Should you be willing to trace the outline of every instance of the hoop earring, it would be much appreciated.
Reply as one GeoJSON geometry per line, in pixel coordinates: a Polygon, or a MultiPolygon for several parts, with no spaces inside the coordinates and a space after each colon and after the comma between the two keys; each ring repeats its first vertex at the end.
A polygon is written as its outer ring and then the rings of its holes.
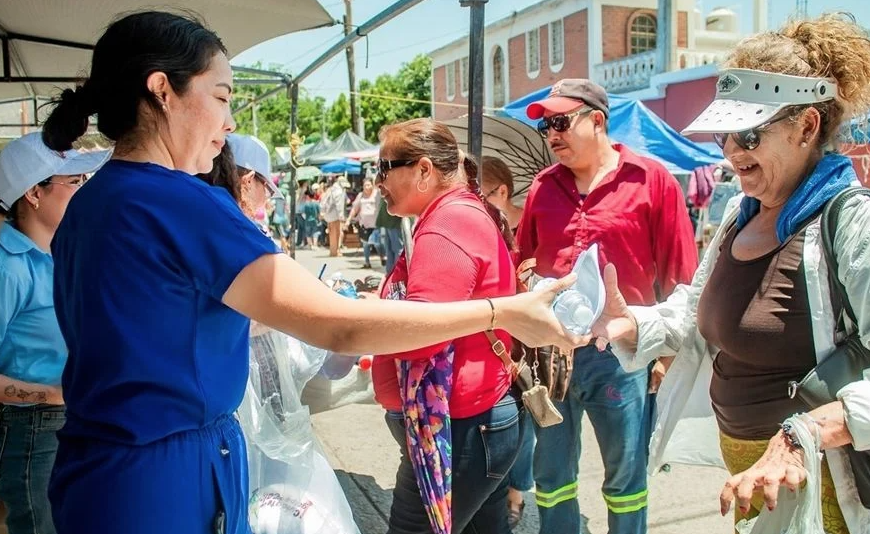
{"type": "Polygon", "coordinates": [[[429,185],[428,180],[418,180],[416,185],[417,191],[421,193],[425,193],[429,190],[429,185]],[[425,183],[426,187],[421,189],[420,185],[421,183],[425,183]]]}

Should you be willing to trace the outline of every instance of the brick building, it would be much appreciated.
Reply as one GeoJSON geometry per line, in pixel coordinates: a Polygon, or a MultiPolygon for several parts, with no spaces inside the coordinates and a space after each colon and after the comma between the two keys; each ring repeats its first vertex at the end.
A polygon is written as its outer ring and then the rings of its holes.
{"type": "MultiPolygon", "coordinates": [[[[484,106],[496,108],[563,78],[591,78],[613,93],[631,93],[649,88],[653,77],[661,74],[656,49],[658,17],[657,0],[544,0],[486,26],[485,47],[484,106]]],[[[671,60],[674,70],[690,69],[716,63],[740,38],[737,15],[726,9],[715,9],[704,18],[696,8],[694,0],[673,0],[675,14],[671,60]]],[[[432,85],[433,117],[443,120],[463,115],[467,112],[468,78],[468,39],[467,35],[430,53],[433,60],[432,85]]],[[[758,13],[760,21],[767,18],[763,13],[758,13]]]]}

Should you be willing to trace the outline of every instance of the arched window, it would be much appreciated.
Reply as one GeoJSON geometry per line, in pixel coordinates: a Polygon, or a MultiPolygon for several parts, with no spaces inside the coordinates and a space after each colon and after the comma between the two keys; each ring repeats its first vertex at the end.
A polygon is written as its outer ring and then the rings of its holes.
{"type": "Polygon", "coordinates": [[[506,104],[505,93],[504,55],[502,47],[496,45],[492,60],[493,84],[492,88],[493,92],[493,107],[498,108],[502,107],[506,104]]]}
{"type": "Polygon", "coordinates": [[[656,19],[653,15],[647,14],[640,14],[633,19],[631,23],[629,35],[629,50],[631,55],[637,54],[656,49],[656,38],[657,26],[656,19]]]}

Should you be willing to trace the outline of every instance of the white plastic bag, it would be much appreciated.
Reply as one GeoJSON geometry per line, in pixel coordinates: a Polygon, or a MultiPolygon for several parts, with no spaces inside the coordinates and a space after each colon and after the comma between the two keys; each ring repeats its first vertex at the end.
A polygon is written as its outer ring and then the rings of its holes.
{"type": "Polygon", "coordinates": [[[821,498],[821,458],[820,445],[821,441],[817,425],[799,416],[793,416],[787,420],[794,429],[796,437],[804,452],[804,467],[807,473],[805,486],[792,492],[784,486],[780,487],[776,508],[772,511],[763,508],[753,523],[748,521],[738,522],[737,529],[740,533],[748,532],[754,534],[824,534],[822,521],[821,498]]]}
{"type": "MultiPolygon", "coordinates": [[[[575,334],[582,335],[588,334],[593,324],[602,314],[605,302],[605,289],[598,262],[598,249],[597,244],[593,244],[585,251],[579,255],[572,270],[577,276],[575,284],[559,294],[553,304],[554,312],[564,327],[575,334]]],[[[533,290],[538,291],[545,289],[557,281],[553,278],[544,278],[534,283],[533,290]]]]}
{"type": "Polygon", "coordinates": [[[308,380],[317,373],[325,358],[326,351],[311,347],[275,330],[258,331],[251,338],[250,374],[244,399],[238,411],[239,420],[247,441],[250,482],[249,520],[254,534],[359,534],[347,499],[313,432],[308,408],[301,403],[300,392],[308,380]]]}

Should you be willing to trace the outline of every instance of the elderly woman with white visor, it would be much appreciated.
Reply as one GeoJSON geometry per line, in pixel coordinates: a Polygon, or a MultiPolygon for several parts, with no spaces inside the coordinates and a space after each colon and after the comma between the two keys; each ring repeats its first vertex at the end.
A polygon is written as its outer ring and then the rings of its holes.
{"type": "Polygon", "coordinates": [[[650,469],[653,473],[668,461],[726,466],[731,474],[720,497],[723,516],[736,498],[735,522],[757,516],[763,507],[775,509],[781,485],[793,490],[805,482],[804,455],[795,428],[810,429],[825,457],[820,470],[823,529],[829,534],[870,532],[870,511],[863,506],[849,454],[870,449],[870,383],[858,376],[835,392],[836,400],[811,409],[794,395],[794,386],[836,350],[839,310],[832,287],[842,284],[856,320],[843,323],[848,333],[856,333],[865,350],[870,342],[870,198],[856,193],[845,201],[834,224],[833,254],[838,266],[829,287],[829,264],[823,253],[820,214],[833,197],[858,182],[850,160],[834,151],[839,128],[870,109],[870,42],[862,29],[843,15],[827,15],[815,20],[791,22],[778,32],[761,33],[741,41],[724,65],[718,80],[716,99],[683,133],[712,133],[739,176],[744,198],[725,217],[689,287],[681,285],[667,301],[652,307],[627,307],[618,291],[614,267],[605,267],[606,310],[591,332],[600,347],[608,340],[625,368],[641,368],[659,356],[677,355],[658,395],[658,419],[650,447],[650,469]]]}

